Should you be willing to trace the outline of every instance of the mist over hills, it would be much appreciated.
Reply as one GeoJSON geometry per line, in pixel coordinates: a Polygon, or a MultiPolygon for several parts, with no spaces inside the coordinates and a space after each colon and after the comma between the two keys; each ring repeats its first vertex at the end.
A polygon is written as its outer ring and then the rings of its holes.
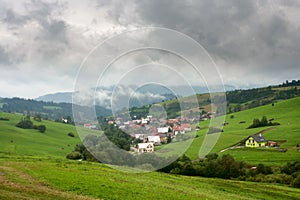
{"type": "MultiPolygon", "coordinates": [[[[194,90],[194,94],[190,92],[190,88],[187,86],[176,86],[172,87],[176,90],[176,94],[171,90],[166,87],[158,85],[153,84],[149,84],[139,88],[135,92],[135,94],[131,96],[130,103],[130,107],[136,106],[141,106],[162,101],[162,100],[166,101],[171,99],[188,96],[195,94],[199,94],[208,93],[209,91],[207,87],[199,86],[192,86],[192,90],[194,90]],[[142,98],[142,100],[138,98],[142,98]]],[[[48,94],[38,97],[34,100],[41,101],[59,103],[72,103],[72,98],[73,92],[58,92],[60,93],[48,94]]],[[[94,89],[89,93],[93,94],[93,92],[99,92],[99,96],[104,97],[101,101],[100,106],[109,107],[105,102],[105,98],[110,99],[112,94],[114,91],[115,87],[111,86],[112,87],[103,87],[94,89]]],[[[224,86],[225,91],[231,91],[237,88],[229,84],[224,86]]],[[[136,86],[128,86],[130,93],[132,88],[136,88],[136,86]]]]}
{"type": "Polygon", "coordinates": [[[60,103],[64,102],[65,103],[72,103],[72,92],[58,92],[60,93],[48,94],[44,95],[36,98],[35,100],[40,101],[51,102],[60,103]]]}

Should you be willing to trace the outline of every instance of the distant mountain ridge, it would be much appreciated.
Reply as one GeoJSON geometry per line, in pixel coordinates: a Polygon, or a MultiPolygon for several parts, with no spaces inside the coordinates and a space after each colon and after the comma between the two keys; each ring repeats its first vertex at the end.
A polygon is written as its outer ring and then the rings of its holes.
{"type": "MultiPolygon", "coordinates": [[[[160,95],[165,98],[163,100],[168,100],[176,98],[175,94],[173,94],[171,90],[165,87],[156,85],[152,84],[154,85],[147,85],[137,89],[137,92],[142,94],[146,94],[148,93],[153,94],[160,95]]],[[[35,98],[35,100],[40,101],[59,103],[72,103],[72,97],[73,93],[71,92],[57,92],[59,93],[48,94],[35,98]]],[[[177,97],[181,97],[193,95],[190,88],[186,86],[174,86],[174,87],[177,91],[178,92],[177,97]]],[[[207,87],[199,86],[192,86],[192,89],[196,92],[194,93],[199,94],[208,93],[209,91],[207,87]]],[[[104,87],[102,88],[98,88],[95,90],[100,91],[104,91],[108,93],[112,93],[114,89],[113,87],[104,87]]],[[[237,88],[231,85],[224,85],[225,91],[231,91],[237,88]]],[[[153,102],[150,98],[149,102],[146,102],[142,105],[146,105],[152,103],[161,101],[162,99],[153,99],[153,102]]],[[[135,103],[139,101],[135,99],[134,99],[130,102],[133,103],[131,106],[143,106],[139,104],[141,103],[135,103]]],[[[135,86],[128,86],[133,88],[135,86]]],[[[101,105],[99,106],[103,106],[105,105],[101,105]]]]}
{"type": "Polygon", "coordinates": [[[48,94],[44,95],[37,98],[34,100],[47,102],[62,103],[72,103],[72,94],[74,93],[70,92],[58,92],[60,93],[48,94]]]}
{"type": "MultiPolygon", "coordinates": [[[[25,115],[32,115],[30,116],[39,115],[45,119],[57,120],[61,120],[63,118],[71,117],[72,119],[73,113],[73,107],[77,110],[82,111],[82,113],[89,113],[94,111],[92,107],[82,106],[76,105],[69,103],[59,103],[39,101],[30,99],[12,98],[0,98],[0,104],[2,104],[2,107],[0,107],[0,111],[11,113],[21,113],[25,115]]],[[[96,116],[111,116],[112,114],[111,110],[100,106],[95,106],[96,116]]]]}

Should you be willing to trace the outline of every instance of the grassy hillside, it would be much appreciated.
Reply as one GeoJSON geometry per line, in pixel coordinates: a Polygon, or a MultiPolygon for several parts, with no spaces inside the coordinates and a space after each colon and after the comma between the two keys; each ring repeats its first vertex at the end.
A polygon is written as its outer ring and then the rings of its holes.
{"type": "Polygon", "coordinates": [[[189,199],[299,199],[300,192],[299,189],[276,185],[247,182],[196,177],[189,177],[155,172],[143,174],[133,174],[117,171],[101,164],[71,161],[34,159],[20,160],[12,159],[6,160],[0,159],[0,198],[1,199],[26,199],[30,198],[43,199],[85,199],[87,195],[91,198],[108,199],[189,199]]]}
{"type": "MultiPolygon", "coordinates": [[[[33,121],[35,125],[44,124],[47,128],[45,133],[41,133],[37,130],[31,129],[22,129],[15,126],[23,117],[22,115],[5,113],[0,113],[0,117],[7,118],[10,120],[8,121],[0,121],[0,154],[32,156],[42,156],[61,157],[65,157],[67,153],[71,152],[74,148],[76,144],[80,143],[80,139],[77,134],[76,130],[74,126],[50,121],[44,120],[40,122],[33,121]],[[73,138],[66,135],[70,132],[74,133],[75,137],[73,138]]],[[[86,131],[91,132],[93,131],[85,129],[86,131]]]]}
{"type": "MultiPolygon", "coordinates": [[[[286,141],[280,144],[282,148],[287,148],[288,152],[278,152],[273,150],[251,149],[234,149],[223,152],[223,154],[228,153],[234,156],[235,159],[244,161],[256,164],[261,162],[265,164],[274,165],[283,165],[289,161],[300,160],[300,153],[296,152],[296,145],[300,143],[300,123],[299,125],[300,114],[297,109],[300,108],[300,97],[288,100],[282,101],[275,103],[275,106],[267,105],[227,115],[226,120],[229,124],[224,127],[224,131],[212,152],[218,152],[237,143],[248,136],[255,133],[265,130],[264,136],[269,140],[281,140],[286,141]],[[273,127],[267,127],[251,129],[246,129],[252,122],[253,118],[260,118],[264,115],[270,118],[274,118],[274,121],[278,122],[282,125],[273,127]],[[245,121],[246,123],[241,124],[240,121],[245,121]],[[229,117],[233,114],[234,118],[229,117]]],[[[14,114],[0,113],[0,117],[5,117],[11,119],[8,121],[0,121],[0,144],[1,146],[0,153],[12,155],[54,156],[55,157],[65,157],[67,153],[73,150],[75,145],[80,142],[74,126],[44,120],[43,122],[33,122],[36,124],[45,124],[47,128],[46,133],[41,133],[36,130],[21,129],[15,126],[23,116],[14,114]],[[66,135],[70,132],[75,133],[75,139],[66,135]]],[[[209,123],[209,121],[200,122],[201,129],[198,133],[199,137],[194,139],[193,143],[186,153],[191,159],[196,159],[209,123]]]]}
{"type": "MultiPolygon", "coordinates": [[[[293,84],[287,85],[272,86],[260,88],[256,88],[244,90],[238,90],[230,91],[226,92],[227,108],[227,112],[230,113],[257,107],[281,100],[289,99],[300,96],[300,90],[298,90],[299,86],[295,83],[294,87],[293,84]]],[[[179,104],[177,99],[170,100],[160,103],[166,110],[168,114],[168,117],[179,116],[182,109],[180,108],[179,104]]],[[[204,110],[207,111],[212,111],[210,98],[211,98],[209,93],[204,94],[197,94],[196,96],[198,103],[200,107],[200,111],[204,110]]],[[[183,109],[185,112],[183,113],[188,113],[191,111],[195,112],[199,112],[199,108],[193,103],[195,96],[190,96],[179,99],[189,109],[183,109]]],[[[130,110],[138,116],[139,109],[135,108],[130,110]]],[[[144,110],[147,110],[147,107],[144,107],[144,110]]]]}
{"type": "MultiPolygon", "coordinates": [[[[140,198],[163,199],[298,199],[300,193],[299,189],[279,185],[207,178],[191,177],[154,172],[143,174],[128,174],[98,163],[71,161],[65,159],[66,154],[73,150],[75,144],[80,142],[74,126],[44,120],[40,123],[34,121],[35,125],[42,124],[46,125],[47,129],[45,134],[33,129],[28,130],[19,128],[15,126],[21,119],[23,115],[0,113],[0,117],[9,118],[9,121],[0,121],[0,199],[135,199],[140,198]],[[70,132],[75,133],[75,139],[66,135],[70,132]]],[[[268,163],[282,163],[282,161],[299,159],[299,153],[293,151],[295,144],[299,143],[299,132],[300,128],[298,124],[299,114],[296,109],[300,104],[300,98],[275,103],[274,108],[270,105],[246,111],[235,113],[232,120],[229,115],[227,119],[229,123],[214,150],[216,152],[229,146],[239,141],[248,135],[264,129],[265,128],[251,129],[244,129],[251,123],[252,118],[266,115],[270,118],[274,117],[281,125],[265,133],[267,139],[283,139],[288,140],[281,145],[288,148],[288,152],[283,153],[255,150],[229,150],[223,153],[231,153],[235,158],[253,162],[262,161],[268,163]],[[240,124],[240,120],[245,120],[246,124],[240,124]]],[[[202,128],[198,133],[199,137],[195,139],[187,154],[191,157],[197,157],[202,140],[209,122],[200,123],[202,128]]],[[[94,132],[86,129],[88,134],[94,132]]]]}
{"type": "MultiPolygon", "coordinates": [[[[225,117],[228,125],[224,127],[224,131],[221,135],[216,145],[213,150],[213,152],[218,152],[237,143],[250,135],[263,131],[263,134],[266,139],[276,141],[281,140],[286,142],[280,143],[280,147],[287,148],[288,152],[280,152],[272,150],[262,149],[249,149],[251,148],[227,150],[224,153],[233,155],[235,159],[253,163],[259,163],[281,165],[285,164],[288,161],[300,160],[300,153],[296,151],[296,145],[300,143],[300,126],[299,122],[300,118],[300,114],[299,110],[300,106],[300,97],[278,102],[273,106],[270,104],[263,106],[243,111],[230,114],[225,117]],[[275,122],[278,122],[282,125],[271,127],[265,127],[250,129],[246,129],[252,122],[255,117],[261,119],[262,116],[267,116],[269,119],[273,117],[275,122]],[[230,118],[232,114],[234,118],[230,118]],[[242,121],[246,123],[239,123],[242,121]]],[[[187,152],[188,156],[194,159],[197,158],[200,147],[207,130],[207,126],[209,125],[209,121],[201,122],[199,123],[202,128],[198,133],[199,137],[195,139],[193,143],[187,152]]]]}

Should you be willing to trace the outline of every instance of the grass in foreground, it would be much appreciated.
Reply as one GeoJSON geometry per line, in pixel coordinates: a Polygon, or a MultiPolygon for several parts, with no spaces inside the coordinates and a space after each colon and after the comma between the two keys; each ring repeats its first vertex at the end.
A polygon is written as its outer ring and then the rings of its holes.
{"type": "Polygon", "coordinates": [[[196,177],[190,177],[153,172],[142,174],[130,174],[115,170],[101,164],[95,163],[77,162],[62,160],[28,159],[23,159],[5,158],[0,161],[0,199],[29,199],[84,199],[88,197],[92,198],[109,199],[214,199],[299,199],[300,193],[299,189],[278,185],[217,179],[196,177]]]}

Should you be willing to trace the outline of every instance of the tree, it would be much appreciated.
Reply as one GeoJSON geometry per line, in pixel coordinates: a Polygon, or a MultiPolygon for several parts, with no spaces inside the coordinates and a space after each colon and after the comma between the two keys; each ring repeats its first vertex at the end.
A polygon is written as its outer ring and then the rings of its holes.
{"type": "Polygon", "coordinates": [[[267,126],[268,125],[268,121],[266,116],[263,116],[260,123],[260,126],[267,126]]]}
{"type": "Polygon", "coordinates": [[[68,134],[69,137],[75,137],[74,133],[70,132],[68,134]]]}
{"type": "Polygon", "coordinates": [[[168,135],[167,139],[167,143],[171,143],[172,140],[171,135],[168,135]]]}
{"type": "Polygon", "coordinates": [[[16,126],[20,128],[26,129],[30,129],[33,128],[33,124],[32,121],[31,121],[27,119],[20,121],[16,126]]]}
{"type": "Polygon", "coordinates": [[[254,129],[255,127],[259,127],[260,126],[260,122],[259,119],[255,118],[253,121],[253,125],[254,129]]]}
{"type": "Polygon", "coordinates": [[[211,153],[205,156],[205,158],[207,158],[209,160],[216,160],[218,158],[218,154],[216,153],[211,153]]]}
{"type": "Polygon", "coordinates": [[[46,130],[46,126],[44,125],[40,125],[36,128],[42,133],[44,133],[46,130]]]}

